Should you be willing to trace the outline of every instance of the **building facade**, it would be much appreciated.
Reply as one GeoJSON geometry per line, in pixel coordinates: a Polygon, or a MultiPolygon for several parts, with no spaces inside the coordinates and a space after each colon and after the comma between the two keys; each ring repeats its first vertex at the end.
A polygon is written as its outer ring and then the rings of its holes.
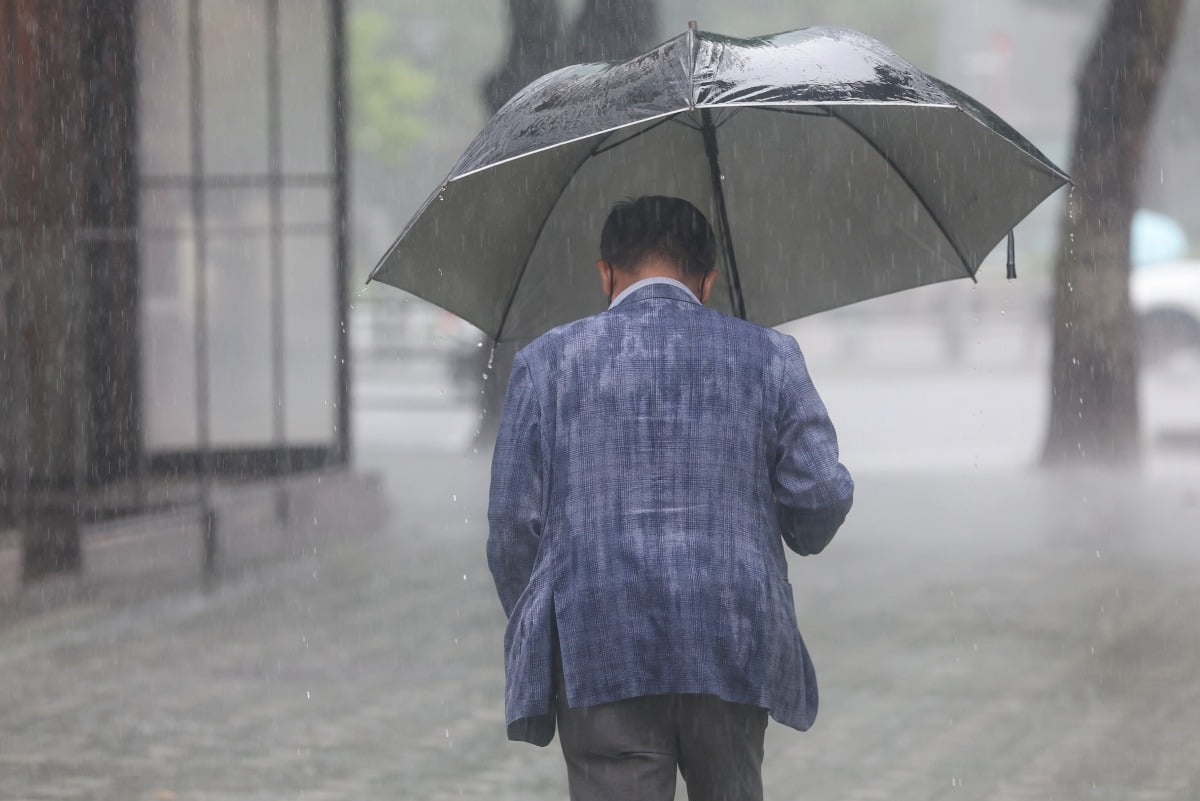
{"type": "Polygon", "coordinates": [[[213,483],[223,476],[266,477],[349,461],[346,263],[346,134],[343,0],[0,0],[0,157],[0,527],[21,532],[27,576],[78,565],[78,526],[90,519],[181,501],[205,507],[213,483]]]}

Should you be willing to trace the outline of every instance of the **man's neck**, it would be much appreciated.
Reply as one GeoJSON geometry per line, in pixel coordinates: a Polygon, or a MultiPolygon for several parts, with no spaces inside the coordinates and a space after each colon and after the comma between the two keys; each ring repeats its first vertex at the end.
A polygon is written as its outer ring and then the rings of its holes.
{"type": "Polygon", "coordinates": [[[692,291],[695,295],[699,296],[699,287],[694,284],[698,283],[684,276],[674,263],[664,259],[651,257],[642,261],[634,268],[628,271],[622,270],[615,270],[611,296],[615,298],[623,291],[634,284],[650,278],[667,278],[681,283],[692,291]]]}

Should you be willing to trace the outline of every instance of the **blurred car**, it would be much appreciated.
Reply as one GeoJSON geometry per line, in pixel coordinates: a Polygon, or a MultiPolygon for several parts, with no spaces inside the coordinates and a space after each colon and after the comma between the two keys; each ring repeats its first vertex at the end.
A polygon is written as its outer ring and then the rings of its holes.
{"type": "Polygon", "coordinates": [[[1144,361],[1148,364],[1158,363],[1182,351],[1191,351],[1200,357],[1200,260],[1181,260],[1136,264],[1131,275],[1130,289],[1133,307],[1138,319],[1140,342],[1144,361]]]}
{"type": "Polygon", "coordinates": [[[1131,233],[1131,259],[1133,266],[1130,284],[1132,304],[1138,319],[1140,344],[1144,362],[1154,365],[1182,351],[1191,351],[1200,356],[1200,260],[1189,259],[1189,242],[1183,227],[1172,217],[1147,209],[1139,209],[1134,215],[1131,233]]]}

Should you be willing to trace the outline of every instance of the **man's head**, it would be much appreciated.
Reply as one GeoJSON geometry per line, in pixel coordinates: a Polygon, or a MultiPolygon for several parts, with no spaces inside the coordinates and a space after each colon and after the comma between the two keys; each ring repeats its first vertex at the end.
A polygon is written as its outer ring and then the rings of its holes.
{"type": "Polygon", "coordinates": [[[601,235],[601,257],[597,264],[605,293],[611,299],[627,286],[647,277],[660,276],[675,278],[694,290],[702,302],[706,301],[715,278],[716,243],[712,229],[704,215],[692,203],[679,198],[663,196],[644,196],[615,204],[605,223],[601,235]]]}

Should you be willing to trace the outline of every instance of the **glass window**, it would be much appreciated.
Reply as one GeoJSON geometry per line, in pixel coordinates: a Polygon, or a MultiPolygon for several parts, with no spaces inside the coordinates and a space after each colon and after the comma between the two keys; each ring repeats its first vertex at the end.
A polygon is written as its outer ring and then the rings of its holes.
{"type": "Polygon", "coordinates": [[[139,102],[138,114],[140,127],[139,146],[140,171],[145,175],[184,175],[190,173],[190,90],[188,45],[189,17],[187,0],[157,0],[137,3],[139,102]]]}
{"type": "Polygon", "coordinates": [[[330,269],[334,245],[329,235],[286,238],[284,249],[284,304],[286,367],[286,428],[288,441],[293,444],[314,445],[331,445],[335,439],[337,370],[336,333],[337,313],[334,272],[330,269]]]}
{"type": "Polygon", "coordinates": [[[270,287],[268,263],[268,239],[264,236],[211,237],[208,243],[208,317],[211,435],[213,448],[269,446],[273,440],[271,369],[270,287]]]}
{"type": "Polygon", "coordinates": [[[143,238],[140,249],[142,288],[140,300],[142,385],[145,447],[151,451],[193,449],[196,443],[196,408],[194,255],[192,238],[188,237],[143,238]]]}
{"type": "MultiPolygon", "coordinates": [[[[286,226],[323,226],[331,230],[334,212],[332,190],[326,187],[290,187],[284,190],[283,199],[283,221],[286,226]]],[[[326,256],[332,258],[331,250],[326,256]]]]}
{"type": "Polygon", "coordinates": [[[244,233],[257,232],[263,234],[270,224],[270,200],[268,190],[259,188],[232,188],[220,187],[206,189],[205,194],[205,226],[211,232],[238,230],[244,233]]]}
{"type": "Polygon", "coordinates": [[[168,235],[173,237],[189,232],[193,225],[192,200],[190,188],[143,188],[138,201],[140,225],[144,234],[154,236],[168,235]]]}
{"type": "Polygon", "coordinates": [[[338,359],[334,186],[330,23],[334,12],[331,0],[148,0],[139,5],[142,182],[139,215],[142,266],[143,384],[147,449],[157,451],[197,448],[195,332],[197,263],[196,236],[205,236],[206,329],[211,445],[217,449],[264,448],[276,445],[272,325],[273,300],[278,296],[283,316],[284,417],[286,440],[289,445],[334,446],[341,365],[338,359]],[[278,12],[279,85],[271,86],[268,66],[273,52],[269,27],[275,8],[278,12]],[[192,70],[199,64],[198,134],[191,138],[192,70]],[[278,139],[270,137],[268,113],[273,89],[277,92],[282,124],[278,139]],[[277,286],[271,275],[272,240],[278,243],[284,276],[277,286]],[[197,227],[192,200],[195,190],[203,194],[203,227],[197,227]],[[204,175],[192,177],[189,168],[195,148],[204,161],[204,175]],[[270,165],[280,165],[280,186],[271,184],[270,165]],[[191,58],[191,32],[197,32],[200,52],[191,58]]]}
{"type": "Polygon", "coordinates": [[[332,87],[330,77],[331,56],[329,42],[331,12],[328,0],[279,0],[282,140],[282,168],[287,173],[327,173],[332,171],[332,87]]]}
{"type": "Polygon", "coordinates": [[[268,112],[266,12],[263,0],[203,0],[200,5],[203,114],[203,154],[205,170],[208,174],[264,174],[268,167],[267,116],[268,112]]]}

